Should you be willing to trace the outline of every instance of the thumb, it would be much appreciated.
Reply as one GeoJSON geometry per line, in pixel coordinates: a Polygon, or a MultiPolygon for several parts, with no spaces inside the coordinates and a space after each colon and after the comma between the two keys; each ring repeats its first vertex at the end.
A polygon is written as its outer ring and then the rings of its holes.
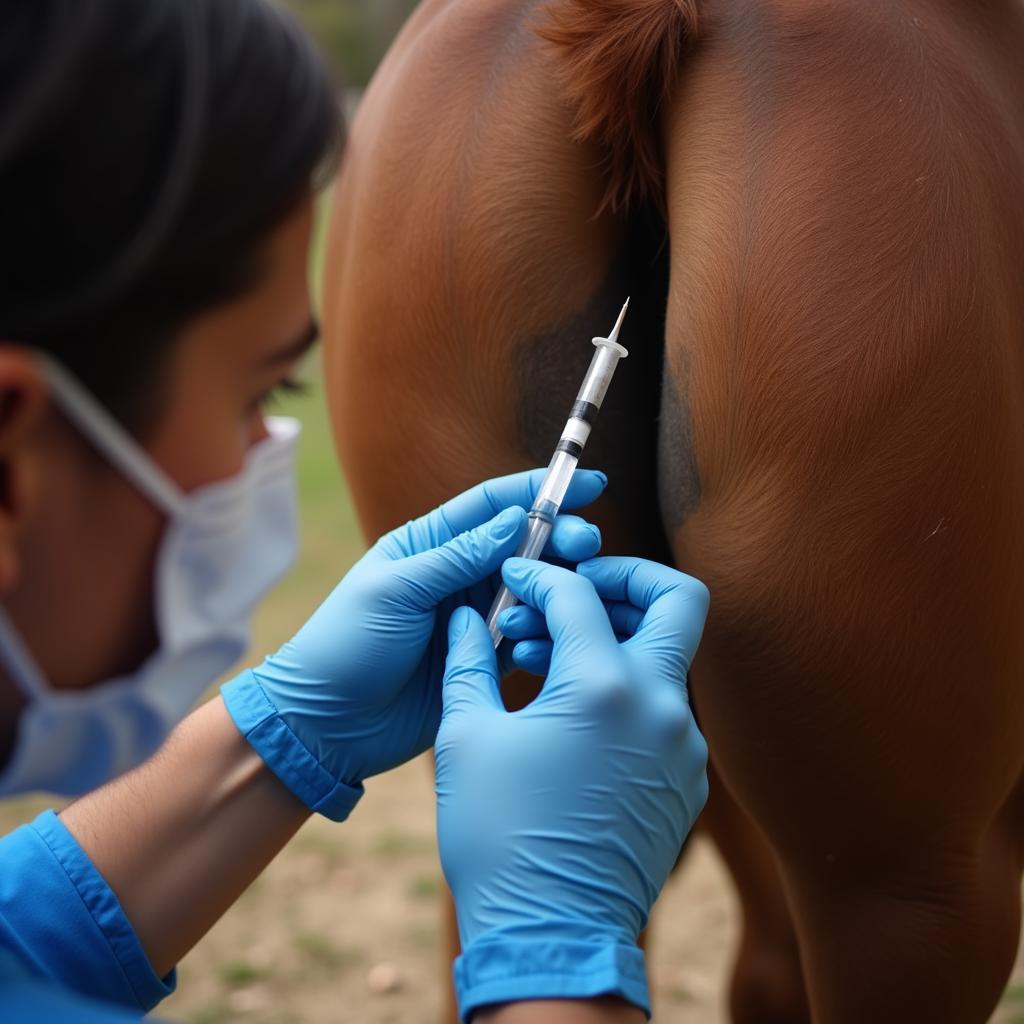
{"type": "Polygon", "coordinates": [[[503,562],[515,552],[527,518],[524,509],[511,506],[483,525],[460,534],[444,544],[394,563],[394,571],[411,585],[416,603],[424,611],[460,590],[465,589],[487,578],[499,570],[503,562]]]}
{"type": "Polygon", "coordinates": [[[498,664],[491,637],[483,618],[469,607],[460,607],[454,611],[449,621],[448,633],[449,645],[442,690],[443,718],[475,708],[503,709],[499,686],[498,664]]]}

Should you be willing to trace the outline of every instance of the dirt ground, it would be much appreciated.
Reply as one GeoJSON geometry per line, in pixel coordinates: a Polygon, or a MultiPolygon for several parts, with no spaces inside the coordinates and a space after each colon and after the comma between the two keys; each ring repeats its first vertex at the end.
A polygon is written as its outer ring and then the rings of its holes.
{"type": "MultiPolygon", "coordinates": [[[[293,843],[181,967],[179,992],[164,1005],[165,1014],[199,1024],[241,1019],[256,1024],[325,1024],[350,1021],[365,1024],[432,1024],[437,1018],[442,972],[437,907],[441,881],[433,840],[433,798],[429,763],[422,760],[368,784],[365,800],[349,822],[339,827],[324,821],[310,821],[293,843]],[[392,991],[374,992],[370,975],[394,974],[397,986],[392,991]],[[380,965],[393,965],[394,972],[382,971],[380,965]]],[[[737,907],[716,855],[708,843],[698,837],[683,867],[669,884],[656,910],[651,968],[656,1004],[655,1019],[664,1024],[727,1024],[724,994],[729,957],[738,929],[737,907]]],[[[1019,956],[1017,973],[995,1023],[1024,1024],[1024,963],[1019,956]]]]}
{"type": "MultiPolygon", "coordinates": [[[[442,977],[438,900],[442,885],[433,839],[433,799],[429,763],[423,759],[367,784],[367,794],[349,822],[339,826],[320,819],[310,821],[287,848],[179,968],[179,991],[160,1007],[160,1018],[194,1024],[356,1024],[436,1024],[442,977]]],[[[658,1024],[727,1024],[723,986],[738,926],[736,906],[715,852],[698,837],[683,867],[670,882],[656,908],[651,966],[658,1024]]],[[[1024,958],[1019,956],[1014,978],[993,1024],[1024,1024],[1024,958]]],[[[0,820],[5,829],[31,817],[44,802],[20,801],[3,807],[0,820]]]]}
{"type": "MultiPolygon", "coordinates": [[[[340,827],[321,820],[311,821],[236,907],[181,966],[179,992],[163,1006],[165,1015],[200,1024],[237,1020],[261,1024],[337,1024],[433,1024],[437,1019],[443,969],[439,941],[438,896],[442,883],[434,846],[433,797],[429,762],[421,760],[368,784],[365,798],[350,821],[340,827]],[[371,978],[391,973],[395,988],[375,993],[371,978]]],[[[651,964],[656,1020],[662,1024],[727,1024],[724,994],[729,958],[738,930],[737,907],[716,855],[708,843],[697,837],[685,864],[668,885],[656,909],[651,964]]],[[[1019,956],[1015,978],[994,1023],[1024,1024],[1024,963],[1019,956]]]]}

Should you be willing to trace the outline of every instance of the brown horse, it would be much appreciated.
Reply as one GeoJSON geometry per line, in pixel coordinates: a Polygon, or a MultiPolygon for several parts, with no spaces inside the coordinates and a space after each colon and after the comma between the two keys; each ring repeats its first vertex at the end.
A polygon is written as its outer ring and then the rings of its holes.
{"type": "Polygon", "coordinates": [[[632,354],[620,370],[586,456],[612,483],[596,514],[609,549],[668,560],[709,583],[713,608],[691,689],[714,762],[711,800],[702,820],[730,867],[744,903],[744,929],[730,996],[736,1022],[979,1024],[996,1006],[1017,946],[1024,823],[1024,4],[1016,0],[427,0],[414,15],[375,78],[355,122],[337,191],[327,280],[327,365],[337,440],[367,534],[374,536],[481,478],[546,462],[591,350],[628,294],[633,300],[623,339],[632,354]]]}

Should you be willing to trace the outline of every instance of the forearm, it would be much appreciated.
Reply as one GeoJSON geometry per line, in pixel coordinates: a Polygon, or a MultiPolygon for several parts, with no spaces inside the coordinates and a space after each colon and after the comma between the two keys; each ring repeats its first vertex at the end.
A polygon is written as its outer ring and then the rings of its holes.
{"type": "Polygon", "coordinates": [[[141,767],[70,805],[60,817],[118,897],[158,975],[166,973],[213,925],[290,839],[311,813],[270,771],[237,730],[219,696],[198,709],[176,729],[162,749],[141,767]]]}
{"type": "Polygon", "coordinates": [[[473,1017],[473,1024],[644,1024],[646,1017],[642,1010],[617,998],[600,998],[591,1000],[542,1000],[505,1004],[481,1009],[473,1017]]]}

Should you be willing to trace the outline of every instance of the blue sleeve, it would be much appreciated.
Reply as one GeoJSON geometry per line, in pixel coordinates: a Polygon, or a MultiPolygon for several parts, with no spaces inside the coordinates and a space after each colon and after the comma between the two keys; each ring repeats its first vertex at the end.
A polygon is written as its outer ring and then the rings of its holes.
{"type": "Polygon", "coordinates": [[[129,1008],[139,1016],[173,991],[176,982],[173,970],[164,980],[156,976],[116,896],[54,812],[46,811],[35,820],[0,839],[0,953],[22,965],[28,974],[90,998],[129,1008]]]}
{"type": "Polygon", "coordinates": [[[0,950],[0,1020],[7,1024],[128,1024],[140,1022],[141,1010],[132,1011],[107,1003],[103,1003],[80,996],[65,989],[57,988],[27,974],[21,964],[0,950]]]}

